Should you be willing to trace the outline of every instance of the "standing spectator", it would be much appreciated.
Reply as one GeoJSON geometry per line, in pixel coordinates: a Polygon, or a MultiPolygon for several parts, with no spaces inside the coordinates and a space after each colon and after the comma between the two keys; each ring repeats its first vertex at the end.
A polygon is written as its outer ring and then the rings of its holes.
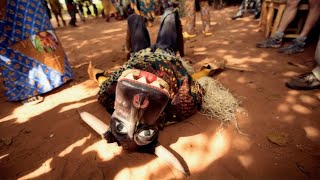
{"type": "Polygon", "coordinates": [[[45,6],[49,19],[52,19],[51,11],[48,5],[48,4],[47,0],[44,0],[45,6]]]}
{"type": "Polygon", "coordinates": [[[51,8],[52,11],[55,16],[58,26],[59,28],[60,26],[59,17],[60,17],[64,26],[66,26],[66,22],[65,21],[63,18],[61,11],[62,11],[62,7],[59,1],[60,0],[49,0],[49,1],[51,8]]]}
{"type": "Polygon", "coordinates": [[[96,4],[92,4],[93,6],[94,13],[97,18],[99,14],[98,12],[98,8],[97,10],[96,4]]]}
{"type": "Polygon", "coordinates": [[[129,5],[129,1],[127,0],[113,0],[115,8],[116,8],[117,12],[117,20],[123,20],[127,15],[128,17],[127,9],[129,5]]]}
{"type": "Polygon", "coordinates": [[[86,11],[87,15],[88,16],[92,16],[92,13],[90,9],[90,3],[88,2],[86,3],[87,13],[86,11]]]}
{"type": "Polygon", "coordinates": [[[104,13],[105,19],[106,17],[106,22],[109,22],[110,20],[110,15],[116,13],[116,10],[114,6],[111,1],[112,0],[101,0],[102,2],[104,13]]]}
{"type": "Polygon", "coordinates": [[[84,13],[83,5],[81,1],[82,0],[79,0],[76,5],[77,5],[78,9],[77,7],[78,11],[77,11],[79,15],[81,20],[84,22],[85,22],[85,18],[84,13]]]}
{"type": "Polygon", "coordinates": [[[315,56],[315,60],[317,64],[315,68],[310,72],[305,73],[291,79],[287,82],[286,81],[286,86],[292,89],[301,90],[307,90],[320,89],[320,37],[319,35],[318,43],[316,49],[315,56]]]}
{"type": "Polygon", "coordinates": [[[147,19],[148,25],[148,26],[152,26],[155,16],[155,5],[156,5],[154,0],[130,0],[130,5],[133,10],[134,8],[134,12],[139,15],[143,16],[147,19]]]}
{"type": "Polygon", "coordinates": [[[70,15],[71,19],[69,23],[69,25],[74,26],[72,27],[77,27],[76,22],[76,17],[77,9],[76,5],[73,0],[65,0],[65,1],[69,15],[70,15]]]}
{"type": "Polygon", "coordinates": [[[261,0],[243,0],[241,4],[238,12],[233,16],[231,18],[234,20],[238,18],[242,18],[245,12],[245,9],[247,9],[251,7],[253,10],[254,8],[254,18],[257,19],[260,17],[261,7],[261,0]]]}
{"type": "MultiPolygon", "coordinates": [[[[281,48],[278,52],[283,53],[289,54],[303,52],[304,50],[305,42],[307,38],[307,36],[312,28],[316,23],[319,17],[320,13],[320,0],[309,0],[309,12],[306,20],[302,30],[298,37],[293,40],[289,46],[281,48]]],[[[264,42],[257,43],[256,47],[259,48],[277,48],[281,47],[282,43],[282,40],[284,36],[284,33],[288,26],[294,19],[295,18],[300,0],[288,0],[286,8],[280,22],[280,24],[278,28],[276,33],[272,36],[263,41],[264,42]]]]}
{"type": "MultiPolygon", "coordinates": [[[[186,22],[186,26],[185,24],[186,30],[183,34],[184,38],[191,38],[196,37],[195,30],[194,31],[195,25],[195,0],[186,0],[185,2],[186,22]]],[[[212,35],[210,24],[210,8],[207,0],[197,0],[200,1],[201,15],[202,23],[203,27],[203,31],[202,31],[204,35],[208,36],[212,35]]]]}

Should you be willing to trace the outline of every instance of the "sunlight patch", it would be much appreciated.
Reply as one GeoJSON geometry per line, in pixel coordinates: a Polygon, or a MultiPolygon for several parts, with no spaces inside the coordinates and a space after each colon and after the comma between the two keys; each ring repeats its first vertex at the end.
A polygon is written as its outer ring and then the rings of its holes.
{"type": "MultiPolygon", "coordinates": [[[[83,83],[75,85],[69,88],[63,90],[59,92],[46,96],[45,95],[45,99],[43,102],[33,106],[24,106],[22,105],[16,108],[13,112],[11,116],[16,118],[15,124],[16,123],[23,123],[31,119],[32,118],[51,110],[56,109],[55,111],[59,111],[63,112],[63,107],[59,108],[56,108],[60,106],[58,105],[65,104],[73,104],[75,103],[79,106],[81,105],[76,102],[78,102],[89,97],[95,96],[97,92],[94,88],[92,91],[90,87],[87,87],[85,82],[83,82],[83,83]],[[60,100],[63,99],[63,101],[60,100]]],[[[9,117],[6,117],[7,121],[9,117]]],[[[92,101],[90,99],[90,101],[88,103],[92,101]]]]}
{"type": "Polygon", "coordinates": [[[124,30],[121,28],[116,28],[114,29],[109,29],[102,32],[103,33],[105,34],[117,32],[124,30]]]}
{"type": "Polygon", "coordinates": [[[201,47],[197,48],[193,48],[194,51],[197,52],[202,52],[207,50],[207,48],[205,47],[201,47]]]}
{"type": "Polygon", "coordinates": [[[106,143],[108,142],[104,139],[102,139],[87,147],[82,153],[82,154],[86,154],[90,152],[96,152],[100,160],[105,161],[109,161],[116,157],[114,156],[120,155],[122,151],[122,147],[119,146],[115,143],[106,143]]]}
{"type": "Polygon", "coordinates": [[[181,155],[186,162],[190,170],[192,171],[191,174],[204,171],[206,169],[215,161],[225,155],[229,149],[230,145],[229,138],[226,134],[221,132],[210,131],[192,136],[184,137],[180,137],[176,143],[170,145],[170,148],[175,150],[179,154],[181,155]],[[210,154],[210,156],[207,155],[210,154]]]}
{"type": "Polygon", "coordinates": [[[303,128],[305,130],[306,136],[310,139],[317,139],[319,137],[320,133],[318,129],[311,126],[307,126],[303,128]]]}
{"type": "Polygon", "coordinates": [[[90,135],[86,137],[85,137],[80,140],[77,141],[69,146],[61,152],[60,152],[58,156],[61,157],[63,157],[72,152],[74,148],[82,146],[84,144],[85,144],[86,141],[91,138],[91,135],[90,135]]]}
{"type": "Polygon", "coordinates": [[[284,120],[282,121],[289,123],[293,123],[293,122],[296,118],[296,116],[292,115],[287,115],[281,119],[284,120]]]}
{"type": "Polygon", "coordinates": [[[0,156],[0,160],[8,156],[9,156],[9,154],[5,154],[5,155],[0,156]]]}
{"type": "Polygon", "coordinates": [[[303,106],[299,104],[296,104],[292,106],[292,109],[297,112],[303,114],[312,114],[312,111],[306,107],[303,106]]]}
{"type": "Polygon", "coordinates": [[[16,116],[12,114],[10,115],[9,115],[1,119],[0,118],[0,122],[3,122],[15,119],[16,117],[16,116]]]}
{"type": "Polygon", "coordinates": [[[52,169],[50,165],[53,159],[54,158],[51,158],[49,159],[42,164],[39,168],[32,172],[22,177],[18,178],[18,180],[23,180],[35,178],[47,173],[51,171],[52,169]]]}
{"type": "Polygon", "coordinates": [[[239,155],[238,158],[239,162],[243,165],[241,166],[244,166],[247,170],[252,163],[253,163],[253,159],[252,156],[246,155],[239,155]]]}
{"type": "Polygon", "coordinates": [[[95,98],[94,100],[90,100],[88,101],[82,102],[71,104],[67,106],[65,106],[62,108],[61,109],[59,112],[60,113],[70,110],[78,108],[82,106],[84,106],[92,103],[97,101],[95,98]]]}
{"type": "Polygon", "coordinates": [[[278,111],[287,113],[287,111],[288,113],[290,109],[288,105],[289,104],[285,104],[283,103],[279,105],[278,104],[278,109],[277,107],[278,111]]]}

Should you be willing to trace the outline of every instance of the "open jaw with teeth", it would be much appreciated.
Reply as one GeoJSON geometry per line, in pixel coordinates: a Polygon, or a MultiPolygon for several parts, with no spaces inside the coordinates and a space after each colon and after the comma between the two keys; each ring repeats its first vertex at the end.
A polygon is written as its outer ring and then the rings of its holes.
{"type": "Polygon", "coordinates": [[[143,71],[136,69],[129,69],[125,71],[124,71],[118,80],[118,81],[125,80],[131,81],[137,83],[141,83],[144,85],[162,92],[166,94],[168,94],[169,88],[169,86],[167,82],[153,74],[145,71],[143,71]]]}

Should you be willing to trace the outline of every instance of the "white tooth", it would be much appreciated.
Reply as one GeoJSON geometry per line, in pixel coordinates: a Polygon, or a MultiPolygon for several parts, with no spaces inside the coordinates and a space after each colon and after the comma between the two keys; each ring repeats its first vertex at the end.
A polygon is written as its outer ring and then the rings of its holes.
{"type": "Polygon", "coordinates": [[[131,73],[127,75],[126,78],[134,80],[134,77],[132,73],[131,73]]]}
{"type": "Polygon", "coordinates": [[[153,81],[150,85],[160,88],[160,86],[159,82],[155,81],[153,81]]]}
{"type": "Polygon", "coordinates": [[[146,78],[144,77],[142,77],[137,80],[138,82],[147,83],[146,78]]]}

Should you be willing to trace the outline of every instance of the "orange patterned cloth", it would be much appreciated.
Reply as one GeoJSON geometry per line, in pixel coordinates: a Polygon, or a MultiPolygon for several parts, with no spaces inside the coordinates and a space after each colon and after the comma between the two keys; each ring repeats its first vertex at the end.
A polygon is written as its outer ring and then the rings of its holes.
{"type": "MultiPolygon", "coordinates": [[[[186,21],[186,26],[185,24],[186,30],[186,32],[189,34],[195,34],[194,30],[195,26],[195,0],[186,0],[185,3],[186,21]]],[[[210,24],[210,7],[207,1],[200,1],[201,12],[201,16],[203,28],[203,31],[207,33],[211,31],[210,24]]]]}

